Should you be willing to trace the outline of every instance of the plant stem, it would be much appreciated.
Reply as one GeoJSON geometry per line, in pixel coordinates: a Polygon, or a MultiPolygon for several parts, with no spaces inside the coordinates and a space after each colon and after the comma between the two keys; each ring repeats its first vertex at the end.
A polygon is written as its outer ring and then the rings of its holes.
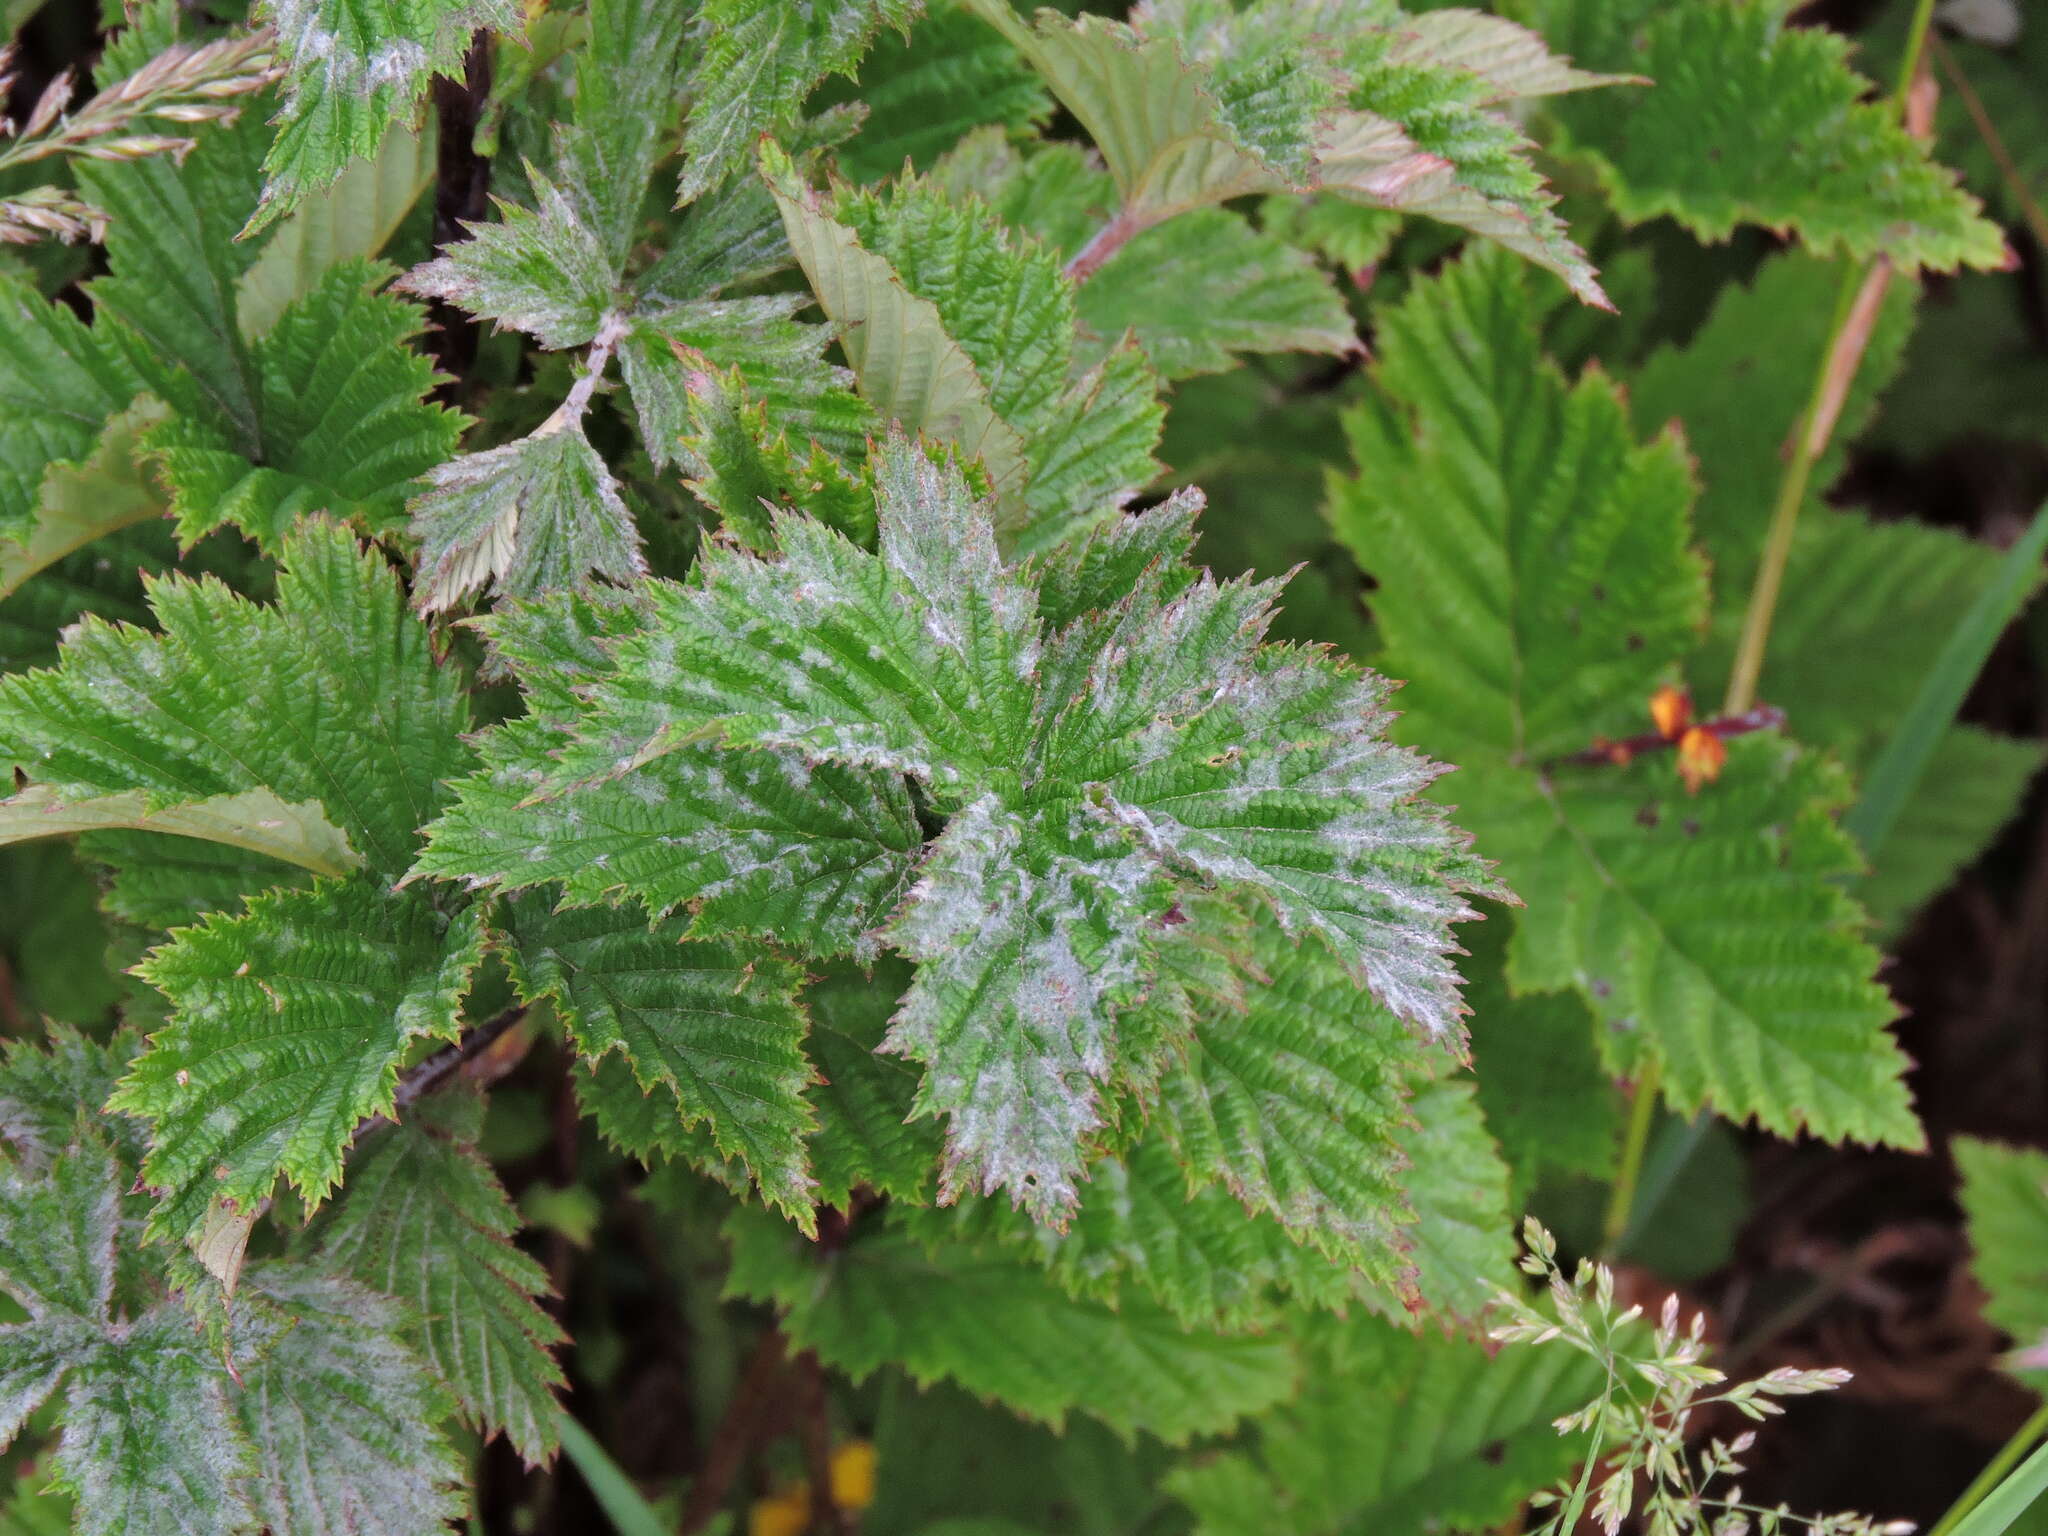
{"type": "Polygon", "coordinates": [[[2001,180],[2019,208],[2025,222],[2044,252],[2048,252],[2048,215],[2031,194],[2021,173],[1996,125],[1950,50],[1936,37],[1930,40],[1931,51],[1953,86],[1997,167],[2001,180]]]}
{"type": "Polygon", "coordinates": [[[761,1337],[705,1455],[703,1466],[692,1484],[679,1527],[682,1536],[690,1536],[708,1526],[724,1504],[767,1415],[774,1388],[782,1372],[787,1342],[779,1327],[770,1327],[761,1337]]]}
{"type": "Polygon", "coordinates": [[[1065,267],[1065,275],[1077,284],[1084,282],[1105,264],[1132,238],[1149,225],[1124,208],[1097,231],[1065,267]]]}
{"type": "Polygon", "coordinates": [[[1899,74],[1892,95],[1892,101],[1903,110],[1914,80],[1919,72],[1921,61],[1930,33],[1932,17],[1935,7],[1934,0],[1917,0],[1909,26],[1899,74]]]}
{"type": "Polygon", "coordinates": [[[1611,1189],[1603,1223],[1602,1255],[1607,1258],[1614,1257],[1628,1232],[1661,1082],[1661,1060],[1652,1056],[1636,1078],[1630,1116],[1616,1177],[1611,1189]]]}
{"type": "MultiPolygon", "coordinates": [[[[1724,702],[1724,713],[1739,714],[1753,705],[1773,618],[1800,510],[1806,496],[1814,464],[1825,447],[1860,360],[1881,298],[1885,260],[1881,257],[1863,269],[1846,268],[1835,314],[1808,405],[1798,422],[1750,596],[1724,702]]],[[[1908,110],[1913,85],[1919,74],[1930,33],[1934,0],[1917,0],[1899,75],[1889,102],[1902,113],[1908,110]]]]}
{"type": "Polygon", "coordinates": [[[2042,1403],[2005,1444],[1930,1531],[1927,1536],[1947,1536],[1998,1486],[2034,1443],[2048,1433],[2048,1403],[2042,1403]]]}

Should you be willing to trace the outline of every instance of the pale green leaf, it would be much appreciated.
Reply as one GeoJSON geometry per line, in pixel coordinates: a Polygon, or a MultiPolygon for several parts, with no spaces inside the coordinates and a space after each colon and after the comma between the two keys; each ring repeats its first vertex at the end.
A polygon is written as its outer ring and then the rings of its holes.
{"type": "Polygon", "coordinates": [[[351,163],[329,189],[308,198],[270,234],[254,264],[241,274],[236,291],[236,319],[244,338],[252,341],[270,329],[291,302],[312,292],[324,272],[336,265],[379,255],[434,178],[437,161],[437,137],[431,121],[418,131],[394,124],[372,158],[351,163]]]}
{"type": "MultiPolygon", "coordinates": [[[[0,541],[0,597],[16,592],[31,576],[105,535],[167,512],[167,498],[141,463],[140,440],[165,417],[165,408],[151,397],[139,396],[130,407],[109,417],[86,455],[74,463],[50,461],[31,507],[32,522],[19,540],[0,541]]],[[[12,457],[12,449],[0,445],[0,457],[12,457]]]]}
{"type": "Polygon", "coordinates": [[[0,803],[0,844],[116,828],[196,838],[279,860],[323,875],[342,876],[362,863],[341,831],[328,822],[317,803],[287,804],[265,788],[151,809],[141,790],[71,801],[60,800],[44,786],[33,786],[0,803]]]}
{"type": "Polygon", "coordinates": [[[467,1469],[438,1426],[448,1410],[424,1362],[399,1340],[399,1307],[345,1279],[275,1262],[250,1271],[248,1290],[284,1311],[280,1319],[254,1309],[235,1342],[248,1353],[233,1404],[254,1451],[250,1501],[270,1530],[300,1536],[420,1536],[464,1515],[468,1503],[461,1490],[467,1469]]]}
{"type": "Polygon", "coordinates": [[[585,584],[594,573],[624,583],[646,573],[639,532],[608,468],[586,437],[580,418],[564,406],[530,435],[499,447],[446,460],[425,470],[426,487],[411,503],[413,530],[423,544],[415,603],[427,615],[453,608],[487,587],[505,595],[531,597],[547,591],[585,584]]]}

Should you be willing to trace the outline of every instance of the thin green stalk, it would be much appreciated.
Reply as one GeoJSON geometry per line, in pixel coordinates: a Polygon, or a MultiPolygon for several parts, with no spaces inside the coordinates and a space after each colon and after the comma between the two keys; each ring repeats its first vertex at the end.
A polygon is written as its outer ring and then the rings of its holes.
{"type": "MultiPolygon", "coordinates": [[[[1724,704],[1724,713],[1737,714],[1753,707],[1775,609],[1798,518],[1808,489],[1814,462],[1825,445],[1826,430],[1816,431],[1833,385],[1845,397],[1850,379],[1835,379],[1837,347],[1841,345],[1860,288],[1874,269],[1875,264],[1847,270],[1808,404],[1799,420],[1788,463],[1779,486],[1764,547],[1746,610],[1724,704]]],[[[1925,53],[1934,7],[1933,0],[1917,0],[1891,104],[1904,113],[1925,53]]]]}
{"type": "Polygon", "coordinates": [[[632,1483],[629,1477],[576,1419],[565,1411],[559,1416],[558,1425],[562,1448],[619,1536],[673,1536],[673,1532],[632,1483]]]}
{"type": "Polygon", "coordinates": [[[2007,1477],[2028,1449],[2048,1431],[2048,1403],[2043,1403],[1996,1454],[1927,1536],[1956,1536],[1967,1520],[1970,1526],[1965,1536],[1993,1536],[2007,1527],[2048,1485],[2048,1445],[2037,1451],[2011,1483],[2011,1495],[1994,1505],[1988,1503],[1995,1490],[2004,1495],[2007,1477]],[[1982,1509],[1986,1515],[1978,1521],[1970,1518],[1982,1509]]]}
{"type": "Polygon", "coordinates": [[[1807,405],[1795,425],[1790,457],[1775,499],[1765,542],[1751,591],[1723,705],[1724,714],[1739,714],[1753,707],[1776,605],[1797,524],[1819,449],[1811,427],[1824,407],[1832,372],[1832,364],[1865,274],[1861,268],[1846,267],[1835,313],[1807,405]]]}
{"type": "Polygon", "coordinates": [[[1630,1226],[1635,1197],[1661,1084],[1661,1061],[1653,1056],[1636,1077],[1630,1117],[1615,1181],[1611,1187],[1603,1225],[1602,1256],[1613,1258],[1630,1226]]]}
{"type": "Polygon", "coordinates": [[[1918,73],[1930,30],[1931,21],[1935,7],[1934,0],[1918,0],[1910,22],[1899,75],[1895,84],[1891,100],[1903,110],[1913,83],[1918,73]]]}

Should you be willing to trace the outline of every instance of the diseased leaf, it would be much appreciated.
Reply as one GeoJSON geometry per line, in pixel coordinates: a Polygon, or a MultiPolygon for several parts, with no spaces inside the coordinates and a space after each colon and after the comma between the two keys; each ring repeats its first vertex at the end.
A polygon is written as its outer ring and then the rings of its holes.
{"type": "Polygon", "coordinates": [[[409,1311],[408,1337],[454,1394],[469,1422],[489,1432],[502,1432],[530,1463],[545,1458],[557,1443],[555,1393],[563,1379],[548,1350],[564,1336],[535,1300],[550,1289],[544,1269],[508,1241],[518,1225],[510,1200],[473,1146],[474,1120],[459,1103],[454,1110],[373,1131],[351,1163],[345,1197],[318,1218],[307,1236],[320,1261],[405,1304],[409,1311]]]}
{"type": "Polygon", "coordinates": [[[447,1409],[436,1382],[398,1336],[399,1307],[347,1280],[274,1263],[256,1268],[247,1275],[248,1292],[284,1310],[282,1319],[255,1310],[236,1340],[249,1352],[233,1406],[255,1452],[250,1502],[269,1529],[307,1536],[417,1536],[463,1516],[468,1502],[460,1490],[466,1467],[438,1426],[447,1409]]]}
{"type": "MultiPolygon", "coordinates": [[[[1162,561],[1124,594],[1106,584],[1134,553],[1185,541],[1193,505],[1185,497],[1133,521],[1141,535],[1091,537],[1021,569],[1001,562],[988,507],[974,501],[960,475],[897,437],[876,460],[879,555],[793,514],[774,519],[775,561],[724,545],[705,550],[691,584],[648,583],[637,621],[603,642],[591,628],[513,657],[516,668],[571,666],[540,723],[515,723],[487,750],[508,772],[464,789],[471,808],[524,797],[573,818],[579,796],[705,772],[700,754],[800,758],[859,773],[916,777],[949,821],[885,936],[921,965],[887,1042],[926,1067],[915,1108],[950,1117],[943,1193],[1004,1188],[1051,1220],[1071,1207],[1104,1090],[1153,1079],[1172,1038],[1151,1019],[1119,1020],[1148,990],[1154,940],[1182,891],[1213,883],[1264,896],[1287,924],[1312,928],[1396,1011],[1442,1033],[1457,1015],[1447,926],[1468,912],[1457,892],[1488,887],[1488,875],[1443,820],[1413,804],[1432,769],[1382,741],[1381,682],[1316,655],[1258,646],[1272,587],[1198,580],[1162,561]],[[1105,601],[1050,632],[1037,611],[1042,581],[1062,607],[1105,601]]],[[[477,834],[518,845],[513,821],[464,809],[434,831],[424,871],[519,885],[518,858],[475,859],[477,834]]],[[[691,895],[691,873],[662,892],[662,910],[691,895]]]]}
{"type": "Polygon", "coordinates": [[[262,11],[275,29],[287,73],[276,135],[262,166],[268,179],[261,206],[251,220],[252,231],[295,209],[304,193],[328,186],[351,160],[373,155],[388,129],[410,113],[433,73],[460,75],[463,56],[476,30],[517,31],[522,15],[512,0],[268,0],[262,11]]]}
{"type": "Polygon", "coordinates": [[[487,587],[507,595],[524,596],[585,584],[593,573],[623,583],[646,573],[638,532],[608,468],[589,442],[579,421],[564,407],[530,435],[497,448],[446,460],[426,470],[427,488],[412,501],[413,532],[420,538],[422,579],[413,599],[424,614],[451,609],[487,587]]]}

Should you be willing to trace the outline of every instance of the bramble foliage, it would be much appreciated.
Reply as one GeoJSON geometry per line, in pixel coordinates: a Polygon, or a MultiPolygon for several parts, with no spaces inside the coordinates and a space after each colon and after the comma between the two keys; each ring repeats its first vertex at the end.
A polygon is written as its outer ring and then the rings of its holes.
{"type": "MultiPolygon", "coordinates": [[[[1909,344],[1917,270],[2000,267],[2005,237],[1822,32],[1766,0],[1400,9],[1388,0],[1176,0],[1025,11],[1006,0],[267,0],[230,27],[148,0],[106,44],[93,97],[53,90],[1,148],[0,413],[0,750],[7,1029],[50,1018],[0,1057],[0,1434],[80,1531],[429,1534],[470,1515],[477,1445],[601,1457],[573,1422],[621,1368],[615,1310],[688,1311],[692,1402],[746,1443],[873,1427],[882,1485],[848,1494],[878,1531],[1067,1530],[1046,1491],[1071,1489],[1100,1531],[1498,1531],[1602,1445],[1556,1434],[1556,1417],[1628,1441],[1603,1517],[1648,1466],[1699,1505],[1671,1426],[1705,1368],[1670,1324],[1644,1354],[1527,1229],[1548,1302],[1518,1298],[1516,1215],[1569,1181],[1615,1176],[1620,1094],[1789,1136],[1922,1146],[1866,908],[1894,928],[1991,840],[2041,760],[2037,746],[1954,724],[1871,868],[1836,820],[1921,687],[1928,639],[1993,581],[1994,551],[1823,502],[1909,344]],[[1896,269],[1800,517],[1756,713],[1676,718],[1731,674],[1790,429],[1830,342],[1835,254],[1896,269]],[[1707,241],[1760,225],[1790,243],[1675,320],[1654,309],[1663,217],[1707,241]],[[1488,1309],[1521,1338],[1559,1327],[1578,1350],[1489,1350],[1488,1309]],[[1610,1371],[1648,1359],[1668,1394],[1619,1407],[1610,1371]],[[799,1411],[756,1402],[787,1350],[799,1411]]],[[[1996,1319],[2038,1349],[2040,1169],[1974,1143],[1958,1153],[1996,1319]]],[[[725,1450],[701,1458],[701,1525],[734,1493],[725,1450]]]]}

